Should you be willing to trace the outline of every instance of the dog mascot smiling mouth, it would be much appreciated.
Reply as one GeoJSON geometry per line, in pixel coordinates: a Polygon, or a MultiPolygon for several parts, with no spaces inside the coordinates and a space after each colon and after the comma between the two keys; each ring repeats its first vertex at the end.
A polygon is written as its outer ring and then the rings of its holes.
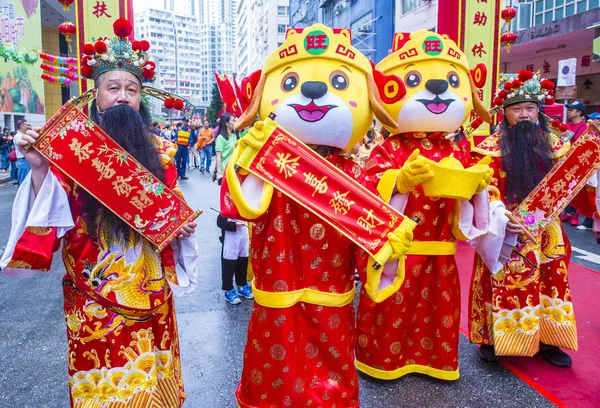
{"type": "Polygon", "coordinates": [[[288,104],[288,106],[292,107],[297,113],[300,118],[305,121],[310,122],[315,122],[320,120],[332,109],[338,107],[335,105],[330,105],[318,106],[312,100],[308,105],[292,104],[288,104]]]}
{"type": "Polygon", "coordinates": [[[431,113],[436,114],[440,114],[444,113],[452,102],[454,102],[454,99],[450,99],[442,100],[437,94],[434,99],[430,100],[424,99],[417,99],[417,101],[423,104],[431,113]]]}

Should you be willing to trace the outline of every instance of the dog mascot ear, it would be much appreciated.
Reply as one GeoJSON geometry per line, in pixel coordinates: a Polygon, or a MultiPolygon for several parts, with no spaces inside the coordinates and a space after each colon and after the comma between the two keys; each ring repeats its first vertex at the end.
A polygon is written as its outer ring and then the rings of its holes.
{"type": "Polygon", "coordinates": [[[473,107],[475,111],[480,118],[487,123],[491,123],[491,118],[489,112],[485,107],[480,99],[478,94],[477,89],[485,86],[487,75],[487,68],[484,63],[479,63],[475,68],[470,70],[470,83],[472,91],[473,99],[473,107]]]}

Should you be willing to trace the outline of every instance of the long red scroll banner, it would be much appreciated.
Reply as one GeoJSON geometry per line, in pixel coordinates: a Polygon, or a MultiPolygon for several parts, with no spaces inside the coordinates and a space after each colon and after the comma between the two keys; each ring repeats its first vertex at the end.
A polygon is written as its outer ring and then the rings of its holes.
{"type": "Polygon", "coordinates": [[[587,130],[538,185],[512,213],[510,218],[522,225],[525,229],[528,237],[537,242],[538,238],[547,226],[559,215],[586,184],[587,180],[600,168],[600,130],[591,124],[587,130]]]}
{"type": "Polygon", "coordinates": [[[331,164],[270,119],[266,119],[262,130],[268,138],[265,144],[259,151],[248,147],[244,151],[236,164],[257,176],[314,213],[372,256],[378,264],[383,265],[392,256],[392,250],[387,238],[388,234],[400,229],[413,230],[417,224],[377,197],[363,186],[331,164]]]}
{"type": "Polygon", "coordinates": [[[44,126],[40,131],[41,136],[33,147],[37,150],[55,166],[88,192],[136,231],[161,250],[173,240],[181,227],[197,218],[202,211],[193,211],[183,199],[167,187],[115,142],[74,104],[73,99],[63,106],[44,126]]]}

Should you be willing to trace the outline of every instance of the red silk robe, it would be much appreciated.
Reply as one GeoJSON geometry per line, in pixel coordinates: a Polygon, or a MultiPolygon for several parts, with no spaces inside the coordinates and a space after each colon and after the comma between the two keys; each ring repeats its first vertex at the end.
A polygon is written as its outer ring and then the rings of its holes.
{"type": "MultiPolygon", "coordinates": [[[[174,305],[167,279],[177,284],[173,249],[169,246],[158,255],[148,242],[137,238],[127,244],[114,238],[116,234],[100,221],[98,231],[88,232],[82,212],[80,196],[82,189],[56,170],[51,169],[67,194],[70,210],[75,226],[59,240],[56,227],[27,227],[17,242],[12,257],[6,267],[22,270],[50,271],[53,254],[63,241],[62,257],[67,272],[63,278],[64,308],[68,342],[68,366],[71,406],[84,408],[167,407],[180,407],[185,398],[181,373],[179,344],[174,305]]],[[[176,184],[177,173],[171,161],[175,151],[168,142],[156,137],[158,151],[165,169],[165,184],[178,192],[176,184]]]]}
{"type": "MultiPolygon", "coordinates": [[[[359,407],[357,372],[354,367],[354,310],[352,304],[354,296],[354,274],[357,251],[355,245],[322,220],[291,199],[276,190],[273,194],[268,210],[261,216],[252,221],[252,236],[250,250],[251,265],[254,273],[253,290],[255,302],[249,325],[241,380],[236,393],[238,402],[242,408],[267,407],[359,407]]],[[[333,154],[326,159],[360,182],[363,173],[358,165],[344,156],[333,154]]],[[[224,217],[243,219],[235,206],[226,180],[223,184],[221,199],[221,212],[224,217]]]]}
{"type": "MultiPolygon", "coordinates": [[[[571,254],[571,246],[560,222],[557,218],[543,233],[539,244],[518,241],[517,246],[513,248],[508,260],[496,274],[492,273],[477,254],[471,283],[468,313],[470,342],[478,344],[493,344],[497,355],[506,356],[534,356],[538,351],[540,342],[577,351],[577,334],[568,281],[568,267],[571,254]]],[[[491,166],[494,170],[494,177],[488,190],[492,201],[503,200],[506,196],[506,175],[504,171],[499,143],[500,135],[494,134],[486,139],[474,149],[474,154],[480,156],[491,156],[493,160],[491,166]]],[[[559,158],[568,151],[569,146],[555,140],[554,157],[559,158]]]]}
{"type": "MultiPolygon", "coordinates": [[[[459,378],[458,363],[458,352],[460,309],[460,293],[458,272],[453,255],[456,251],[455,238],[452,231],[456,199],[426,197],[420,185],[409,192],[404,214],[419,223],[414,230],[414,240],[405,262],[406,275],[402,287],[388,299],[380,303],[373,302],[361,287],[357,324],[356,365],[359,370],[376,378],[391,380],[410,373],[421,373],[440,379],[453,380],[459,378]]],[[[366,167],[368,186],[374,190],[378,188],[386,170],[400,169],[413,150],[419,148],[422,155],[437,162],[445,157],[453,156],[467,167],[472,164],[467,145],[444,139],[442,134],[407,133],[390,137],[373,150],[366,167]]]]}

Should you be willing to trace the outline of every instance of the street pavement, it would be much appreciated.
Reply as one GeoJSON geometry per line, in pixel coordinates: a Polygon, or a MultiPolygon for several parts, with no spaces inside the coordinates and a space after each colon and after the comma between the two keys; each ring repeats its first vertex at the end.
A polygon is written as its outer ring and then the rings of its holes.
{"type": "MultiPolygon", "coordinates": [[[[199,288],[191,294],[176,301],[176,306],[180,337],[182,366],[187,399],[183,407],[196,408],[236,407],[235,392],[241,373],[243,352],[252,302],[244,299],[241,305],[233,306],[225,302],[221,287],[219,230],[216,225],[217,213],[210,209],[219,207],[219,187],[210,181],[210,175],[188,170],[189,180],[181,182],[182,191],[192,208],[201,208],[205,211],[198,220],[197,238],[199,247],[199,288]]],[[[14,280],[0,275],[0,407],[69,407],[67,372],[66,330],[63,313],[61,279],[65,271],[58,252],[50,272],[29,279],[14,280]]],[[[398,380],[387,382],[374,380],[366,376],[360,375],[360,399],[364,408],[419,407],[550,407],[554,405],[501,365],[485,363],[478,358],[477,349],[461,334],[460,353],[461,378],[454,382],[443,382],[420,375],[410,375],[398,380]]],[[[12,202],[17,189],[8,183],[0,186],[0,251],[4,250],[9,232],[12,202]]],[[[591,234],[567,227],[573,246],[597,256],[599,247],[592,245],[591,234]]],[[[596,270],[600,269],[593,256],[580,261],[574,253],[574,261],[596,270]]]]}

